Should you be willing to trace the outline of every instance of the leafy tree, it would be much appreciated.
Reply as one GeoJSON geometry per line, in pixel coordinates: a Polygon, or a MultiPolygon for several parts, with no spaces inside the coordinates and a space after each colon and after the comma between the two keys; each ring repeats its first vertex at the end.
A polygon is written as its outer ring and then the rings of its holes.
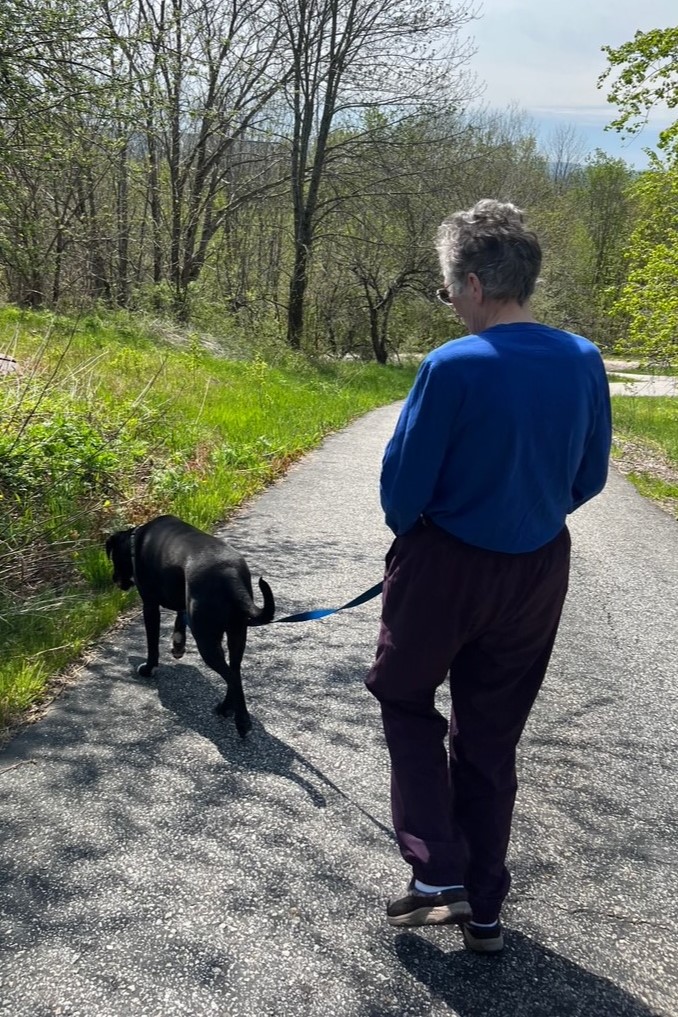
{"type": "MultiPolygon", "coordinates": [[[[664,164],[655,154],[650,170],[642,175],[634,189],[638,216],[626,253],[628,276],[612,308],[628,326],[628,340],[642,352],[656,356],[674,357],[678,348],[678,157],[678,119],[660,133],[659,148],[666,154],[664,164]]],[[[670,109],[678,109],[678,26],[636,33],[633,39],[617,48],[604,47],[610,65],[600,80],[600,85],[616,73],[608,99],[619,107],[620,113],[610,126],[617,130],[633,134],[639,132],[653,107],[663,103],[670,109]]]]}
{"type": "Polygon", "coordinates": [[[80,0],[56,0],[49,4],[34,4],[27,0],[4,0],[0,6],[0,144],[3,158],[0,164],[0,263],[4,266],[12,299],[33,306],[60,300],[67,251],[77,243],[82,213],[82,173],[88,164],[93,124],[102,119],[112,81],[105,71],[104,47],[97,33],[96,14],[80,0]]]}
{"type": "Polygon", "coordinates": [[[628,343],[638,352],[652,358],[674,360],[678,354],[678,167],[665,167],[655,158],[652,168],[641,175],[633,190],[638,212],[635,228],[631,235],[626,252],[628,275],[612,308],[617,317],[627,324],[628,343]]]}
{"type": "MultiPolygon", "coordinates": [[[[599,88],[612,77],[612,83],[607,100],[619,107],[619,115],[610,123],[612,128],[632,135],[638,133],[646,123],[650,110],[658,104],[665,104],[670,109],[678,109],[678,26],[635,33],[634,38],[618,47],[605,46],[602,51],[606,53],[609,66],[599,79],[599,88]]],[[[668,152],[678,146],[678,120],[660,133],[659,147],[668,152]]]]}
{"type": "Polygon", "coordinates": [[[632,197],[632,186],[637,174],[620,159],[615,159],[598,150],[588,161],[582,171],[574,192],[576,212],[586,230],[588,238],[588,258],[586,264],[586,283],[589,318],[589,328],[593,338],[604,345],[614,345],[619,336],[620,319],[611,312],[626,281],[628,262],[625,255],[630,236],[635,224],[637,206],[632,197]]]}
{"type": "Polygon", "coordinates": [[[83,0],[53,0],[49,3],[34,3],[30,0],[3,0],[0,4],[0,123],[13,125],[40,116],[44,124],[67,103],[71,108],[75,105],[86,111],[93,88],[106,86],[105,78],[99,76],[101,69],[101,48],[96,26],[97,12],[83,0]]]}

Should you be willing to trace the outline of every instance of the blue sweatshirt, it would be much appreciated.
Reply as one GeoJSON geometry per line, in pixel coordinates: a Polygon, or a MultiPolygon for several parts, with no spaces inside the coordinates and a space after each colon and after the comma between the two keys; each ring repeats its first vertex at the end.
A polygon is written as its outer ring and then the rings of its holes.
{"type": "Polygon", "coordinates": [[[537,549],[553,539],[564,526],[566,516],[602,490],[606,482],[611,441],[611,418],[609,388],[599,349],[585,338],[539,324],[522,323],[493,326],[481,333],[446,343],[425,358],[399,417],[395,432],[384,453],[381,480],[381,501],[387,524],[398,536],[408,531],[422,514],[466,543],[497,551],[519,553],[537,549]]]}

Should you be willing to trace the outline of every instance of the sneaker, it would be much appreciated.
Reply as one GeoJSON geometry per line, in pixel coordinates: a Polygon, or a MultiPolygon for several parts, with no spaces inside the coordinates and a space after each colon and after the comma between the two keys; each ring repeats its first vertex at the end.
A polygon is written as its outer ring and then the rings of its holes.
{"type": "Polygon", "coordinates": [[[467,922],[471,917],[471,910],[465,889],[447,890],[432,894],[416,891],[413,878],[409,884],[405,896],[389,902],[387,908],[387,922],[393,926],[412,926],[435,925],[467,922]]]}
{"type": "Polygon", "coordinates": [[[467,922],[462,924],[462,933],[466,947],[470,950],[479,953],[491,953],[503,951],[504,945],[503,932],[501,924],[498,920],[494,925],[488,928],[474,926],[467,922]]]}

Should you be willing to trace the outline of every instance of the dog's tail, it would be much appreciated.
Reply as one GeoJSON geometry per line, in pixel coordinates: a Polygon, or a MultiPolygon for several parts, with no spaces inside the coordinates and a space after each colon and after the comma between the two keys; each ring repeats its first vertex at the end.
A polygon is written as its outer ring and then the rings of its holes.
{"type": "Polygon", "coordinates": [[[252,612],[248,620],[248,626],[258,626],[268,624],[273,620],[275,613],[275,604],[273,594],[271,588],[263,578],[259,578],[259,587],[263,596],[264,604],[262,608],[257,609],[253,603],[252,612]]]}

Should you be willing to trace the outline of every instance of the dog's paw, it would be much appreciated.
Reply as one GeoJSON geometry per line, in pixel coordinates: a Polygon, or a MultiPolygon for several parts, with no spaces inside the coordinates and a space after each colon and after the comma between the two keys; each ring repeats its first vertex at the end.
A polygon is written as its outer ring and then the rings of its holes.
{"type": "Polygon", "coordinates": [[[224,717],[228,717],[233,716],[234,710],[228,702],[225,700],[218,704],[214,708],[214,713],[220,716],[224,717]]]}
{"type": "Polygon", "coordinates": [[[244,740],[252,727],[252,722],[248,713],[240,716],[236,716],[235,721],[236,729],[239,735],[244,740]]]}
{"type": "Polygon", "coordinates": [[[141,665],[137,668],[137,674],[141,677],[151,677],[157,665],[150,665],[148,662],[141,665]]]}
{"type": "Polygon", "coordinates": [[[186,647],[186,638],[185,633],[174,630],[172,637],[171,654],[175,659],[179,659],[184,655],[186,647]]]}

